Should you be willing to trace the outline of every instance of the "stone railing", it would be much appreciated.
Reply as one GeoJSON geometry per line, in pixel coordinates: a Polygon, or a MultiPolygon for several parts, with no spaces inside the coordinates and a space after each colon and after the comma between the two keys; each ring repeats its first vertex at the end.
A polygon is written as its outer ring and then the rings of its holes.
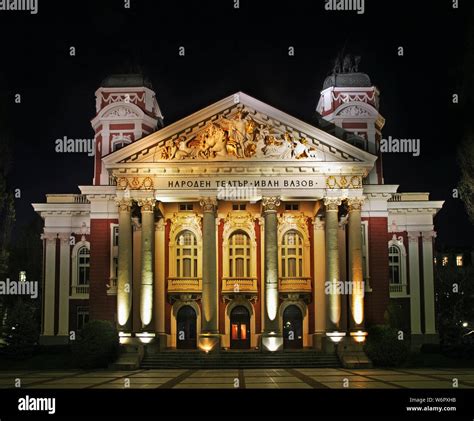
{"type": "Polygon", "coordinates": [[[71,288],[71,295],[72,297],[79,296],[88,296],[89,294],[89,285],[87,284],[83,284],[85,285],[72,285],[71,288]]]}
{"type": "Polygon", "coordinates": [[[283,278],[279,278],[279,292],[285,293],[298,292],[311,292],[312,290],[311,282],[311,278],[307,277],[287,277],[283,278]]]}
{"type": "Polygon", "coordinates": [[[257,278],[245,277],[228,277],[222,279],[222,293],[255,293],[258,291],[257,286],[257,278]]]}
{"type": "Polygon", "coordinates": [[[389,286],[389,290],[391,294],[400,295],[407,295],[407,284],[402,284],[390,283],[389,286]]]}
{"type": "Polygon", "coordinates": [[[202,278],[191,277],[183,278],[173,277],[175,278],[168,278],[168,293],[193,293],[202,292],[202,278]]]}

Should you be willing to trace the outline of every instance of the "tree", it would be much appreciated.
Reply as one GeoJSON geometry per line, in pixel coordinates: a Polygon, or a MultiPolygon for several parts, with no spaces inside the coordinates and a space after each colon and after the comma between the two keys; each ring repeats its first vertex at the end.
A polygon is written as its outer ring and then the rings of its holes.
{"type": "Polygon", "coordinates": [[[462,142],[458,151],[458,160],[461,172],[461,178],[458,187],[460,193],[460,197],[463,201],[470,221],[474,224],[474,133],[470,130],[462,142]]]}
{"type": "Polygon", "coordinates": [[[7,356],[15,358],[26,358],[32,355],[34,349],[37,344],[39,333],[33,309],[30,303],[19,297],[16,300],[14,305],[9,307],[7,314],[6,321],[2,329],[2,337],[5,344],[2,352],[7,356]]]}

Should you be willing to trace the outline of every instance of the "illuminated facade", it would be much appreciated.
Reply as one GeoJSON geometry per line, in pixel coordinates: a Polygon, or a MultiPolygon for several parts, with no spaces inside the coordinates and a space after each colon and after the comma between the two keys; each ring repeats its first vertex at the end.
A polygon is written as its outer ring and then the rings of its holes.
{"type": "Polygon", "coordinates": [[[379,147],[384,120],[378,111],[379,92],[364,73],[328,77],[323,88],[317,110],[324,120],[319,128],[282,112],[243,93],[234,94],[168,126],[163,126],[163,118],[151,85],[137,76],[110,76],[96,92],[96,115],[92,121],[96,143],[93,185],[79,187],[82,194],[48,195],[46,203],[32,205],[44,220],[44,266],[42,343],[63,343],[90,318],[114,321],[124,338],[136,338],[163,348],[198,348],[208,351],[224,348],[276,350],[309,347],[329,351],[339,340],[356,343],[363,341],[367,324],[383,323],[389,300],[398,300],[410,315],[410,332],[416,343],[436,341],[433,278],[433,217],[443,204],[428,200],[428,193],[397,193],[398,185],[384,185],[379,147]]]}

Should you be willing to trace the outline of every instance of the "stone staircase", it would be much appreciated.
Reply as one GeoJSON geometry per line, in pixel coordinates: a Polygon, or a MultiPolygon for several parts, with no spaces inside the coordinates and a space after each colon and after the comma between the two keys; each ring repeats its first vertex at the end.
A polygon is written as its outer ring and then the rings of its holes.
{"type": "Polygon", "coordinates": [[[271,353],[264,353],[252,350],[238,351],[222,351],[218,353],[214,353],[206,354],[196,350],[167,350],[161,352],[145,355],[141,363],[141,368],[150,369],[178,368],[195,369],[209,369],[244,368],[248,369],[253,368],[300,368],[341,367],[340,362],[336,354],[324,354],[309,350],[286,351],[271,353]]]}

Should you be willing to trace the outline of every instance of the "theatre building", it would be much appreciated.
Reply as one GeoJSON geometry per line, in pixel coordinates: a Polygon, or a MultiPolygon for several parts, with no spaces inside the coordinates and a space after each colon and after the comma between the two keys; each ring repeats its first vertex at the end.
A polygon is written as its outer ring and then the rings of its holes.
{"type": "Polygon", "coordinates": [[[80,186],[78,194],[48,194],[46,203],[32,205],[44,220],[44,265],[41,342],[45,344],[64,343],[90,319],[108,320],[116,325],[123,343],[135,341],[155,345],[155,349],[257,349],[270,352],[291,348],[311,348],[332,353],[337,342],[361,344],[370,325],[384,323],[388,302],[398,303],[409,319],[407,336],[416,344],[436,341],[433,271],[434,216],[444,203],[429,200],[429,193],[401,193],[396,185],[384,184],[380,144],[384,119],[379,113],[379,92],[365,73],[343,73],[327,77],[316,110],[320,118],[311,125],[241,92],[222,99],[170,125],[165,124],[152,86],[139,75],[118,75],[107,77],[96,92],[96,116],[91,120],[95,136],[94,174],[91,185],[80,186]]]}

